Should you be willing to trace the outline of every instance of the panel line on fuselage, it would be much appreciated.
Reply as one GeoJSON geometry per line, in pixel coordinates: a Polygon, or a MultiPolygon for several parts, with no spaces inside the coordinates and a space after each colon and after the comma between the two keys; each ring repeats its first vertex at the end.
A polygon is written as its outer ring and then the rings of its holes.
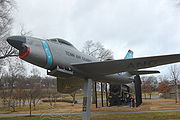
{"type": "Polygon", "coordinates": [[[51,67],[53,60],[51,52],[47,42],[45,40],[41,40],[41,41],[43,45],[44,50],[46,54],[46,58],[47,60],[45,68],[47,68],[47,69],[51,67]]]}

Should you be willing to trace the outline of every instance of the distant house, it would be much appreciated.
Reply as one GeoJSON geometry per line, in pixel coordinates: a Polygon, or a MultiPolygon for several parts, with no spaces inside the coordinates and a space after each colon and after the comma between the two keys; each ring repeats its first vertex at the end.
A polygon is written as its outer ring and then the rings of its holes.
{"type": "MultiPolygon", "coordinates": [[[[161,97],[164,98],[171,99],[175,99],[176,93],[176,89],[175,85],[171,85],[169,86],[170,88],[169,92],[161,94],[161,97]]],[[[179,94],[180,97],[180,84],[178,84],[179,94]]]]}

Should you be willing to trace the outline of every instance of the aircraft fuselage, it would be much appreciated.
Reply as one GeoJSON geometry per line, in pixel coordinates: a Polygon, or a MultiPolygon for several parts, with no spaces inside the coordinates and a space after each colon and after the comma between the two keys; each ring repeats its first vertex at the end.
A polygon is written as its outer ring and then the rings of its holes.
{"type": "MultiPolygon", "coordinates": [[[[74,75],[70,74],[68,76],[68,72],[67,75],[68,77],[72,76],[76,76],[82,78],[89,77],[94,79],[92,80],[101,81],[112,82],[117,83],[115,82],[122,83],[129,83],[133,81],[132,77],[129,73],[125,73],[119,74],[120,73],[108,75],[100,75],[96,74],[86,73],[71,66],[72,64],[85,63],[96,62],[99,60],[89,55],[87,55],[79,51],[70,43],[62,39],[50,39],[46,40],[32,37],[25,37],[25,41],[22,43],[25,48],[22,48],[14,46],[15,47],[20,51],[19,57],[24,60],[28,62],[51,71],[57,68],[57,66],[61,69],[63,69],[67,71],[72,71],[74,75]]],[[[58,76],[51,74],[52,75],[57,77],[61,77],[62,76],[58,76]]],[[[11,37],[15,37],[17,36],[13,36],[11,37]]],[[[14,39],[16,38],[11,38],[14,39]]]]}

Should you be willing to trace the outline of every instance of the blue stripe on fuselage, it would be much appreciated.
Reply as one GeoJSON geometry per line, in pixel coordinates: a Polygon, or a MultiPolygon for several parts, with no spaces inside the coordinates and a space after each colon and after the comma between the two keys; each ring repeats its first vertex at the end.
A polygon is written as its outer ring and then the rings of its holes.
{"type": "Polygon", "coordinates": [[[50,51],[49,47],[46,41],[45,40],[41,40],[43,45],[44,50],[45,50],[47,61],[45,68],[50,68],[52,64],[53,60],[52,59],[52,55],[50,51]]]}

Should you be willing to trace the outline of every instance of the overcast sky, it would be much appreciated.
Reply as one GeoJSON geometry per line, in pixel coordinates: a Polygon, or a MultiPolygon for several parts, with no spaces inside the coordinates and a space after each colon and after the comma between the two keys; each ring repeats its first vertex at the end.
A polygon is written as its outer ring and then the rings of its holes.
{"type": "Polygon", "coordinates": [[[116,59],[123,58],[129,48],[134,51],[134,56],[139,57],[153,55],[158,55],[176,53],[180,53],[180,6],[177,6],[177,0],[50,0],[17,0],[17,9],[14,15],[16,18],[14,22],[14,34],[17,34],[20,28],[20,24],[23,24],[26,30],[32,31],[33,36],[40,38],[52,38],[56,37],[65,39],[72,43],[75,47],[81,50],[85,41],[88,40],[98,41],[102,43],[105,47],[112,50],[116,59]]]}

